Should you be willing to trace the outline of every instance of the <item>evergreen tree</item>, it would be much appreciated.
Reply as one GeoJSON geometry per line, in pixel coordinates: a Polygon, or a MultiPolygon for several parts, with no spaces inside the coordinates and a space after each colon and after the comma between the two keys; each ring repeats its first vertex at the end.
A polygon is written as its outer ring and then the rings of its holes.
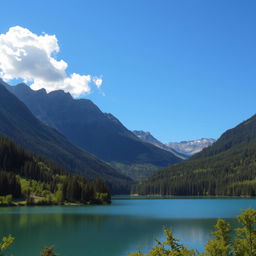
{"type": "Polygon", "coordinates": [[[230,225],[226,223],[222,218],[218,220],[215,226],[215,230],[213,233],[213,239],[209,241],[205,247],[205,251],[200,254],[193,250],[189,250],[183,245],[179,243],[179,240],[174,237],[172,232],[165,228],[164,230],[166,241],[162,242],[156,240],[158,245],[151,249],[150,253],[146,254],[139,252],[129,254],[129,256],[197,256],[256,256],[256,210],[252,209],[249,209],[242,212],[237,218],[242,227],[236,229],[235,237],[233,241],[229,237],[231,230],[230,225]]]}
{"type": "Polygon", "coordinates": [[[256,211],[252,209],[250,209],[243,211],[243,212],[238,218],[239,223],[243,225],[241,228],[236,229],[237,237],[237,238],[234,243],[234,250],[236,255],[252,256],[256,256],[256,211]]]}
{"type": "Polygon", "coordinates": [[[231,230],[230,227],[230,225],[226,223],[223,219],[219,219],[217,222],[217,224],[215,226],[216,231],[214,232],[213,233],[214,239],[209,241],[206,246],[205,249],[205,253],[202,255],[207,256],[229,256],[233,254],[231,254],[230,245],[230,241],[229,236],[228,236],[231,230]]]}
{"type": "Polygon", "coordinates": [[[2,253],[9,248],[12,244],[14,240],[14,238],[13,237],[9,235],[8,237],[3,237],[1,242],[0,243],[0,256],[4,256],[6,255],[2,253]]]}
{"type": "Polygon", "coordinates": [[[110,203],[111,198],[108,187],[99,179],[89,182],[83,177],[76,175],[71,175],[55,164],[32,154],[26,152],[7,139],[0,136],[0,203],[6,205],[10,204],[11,195],[15,199],[25,197],[27,205],[41,204],[48,204],[68,202],[83,203],[110,203]],[[35,196],[42,197],[38,202],[34,200],[35,196]]]}
{"type": "Polygon", "coordinates": [[[48,247],[44,248],[44,249],[40,254],[40,256],[59,256],[59,254],[55,254],[53,250],[55,248],[51,247],[48,247]]]}

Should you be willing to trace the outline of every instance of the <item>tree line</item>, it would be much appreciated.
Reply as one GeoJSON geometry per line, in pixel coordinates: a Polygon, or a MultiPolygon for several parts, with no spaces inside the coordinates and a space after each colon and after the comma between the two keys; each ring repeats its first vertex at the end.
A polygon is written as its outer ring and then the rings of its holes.
{"type": "Polygon", "coordinates": [[[134,186],[131,193],[145,194],[144,195],[150,194],[171,195],[196,195],[231,196],[256,196],[256,141],[252,141],[249,143],[244,143],[235,146],[226,151],[207,157],[199,157],[190,159],[178,164],[167,167],[162,169],[144,181],[134,186]]]}
{"type": "Polygon", "coordinates": [[[0,196],[5,196],[10,195],[15,199],[25,198],[27,204],[46,204],[70,202],[91,203],[109,203],[111,199],[110,193],[108,188],[104,182],[99,179],[92,181],[88,181],[85,177],[70,174],[55,164],[25,151],[6,138],[0,136],[0,196]],[[35,195],[40,199],[36,202],[34,199],[35,195]]]}

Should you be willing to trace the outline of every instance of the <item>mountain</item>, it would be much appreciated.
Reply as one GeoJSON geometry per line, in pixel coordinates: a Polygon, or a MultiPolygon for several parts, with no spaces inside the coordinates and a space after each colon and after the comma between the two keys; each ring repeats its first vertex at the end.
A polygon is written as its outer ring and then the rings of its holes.
{"type": "Polygon", "coordinates": [[[205,148],[208,147],[213,144],[216,140],[211,138],[200,138],[202,139],[188,141],[174,142],[170,142],[164,145],[166,146],[173,149],[179,153],[182,154],[189,156],[191,156],[201,151],[205,148]]]}
{"type": "Polygon", "coordinates": [[[243,122],[234,128],[227,131],[214,143],[193,156],[189,159],[181,163],[161,169],[139,185],[134,187],[133,193],[146,194],[160,194],[183,195],[203,195],[254,196],[256,195],[256,133],[256,114],[249,119],[243,122]]]}
{"type": "Polygon", "coordinates": [[[139,179],[155,171],[160,167],[166,166],[181,161],[181,159],[175,155],[152,145],[143,142],[130,131],[124,127],[120,121],[112,115],[107,113],[103,113],[94,103],[87,99],[73,99],[71,95],[62,91],[55,91],[48,93],[43,89],[34,92],[30,87],[24,84],[20,84],[16,86],[8,86],[7,88],[16,96],[27,105],[27,106],[36,117],[47,125],[55,128],[69,139],[72,143],[103,160],[111,164],[134,179],[139,179]]]}
{"type": "Polygon", "coordinates": [[[178,157],[182,159],[185,159],[189,156],[185,155],[187,154],[179,153],[171,147],[169,147],[158,140],[149,132],[147,132],[140,130],[134,130],[133,133],[139,138],[143,141],[154,145],[164,150],[168,151],[172,153],[178,157]]]}
{"type": "Polygon", "coordinates": [[[55,162],[64,168],[72,172],[78,173],[90,179],[94,179],[99,176],[108,183],[113,193],[114,192],[119,192],[123,193],[123,189],[127,189],[127,185],[131,182],[131,180],[114,169],[107,164],[99,160],[94,156],[85,152],[72,144],[61,134],[56,130],[38,120],[23,103],[4,87],[9,86],[2,81],[0,81],[0,134],[7,137],[28,151],[32,152],[51,160],[55,162]]]}
{"type": "Polygon", "coordinates": [[[152,133],[139,130],[134,130],[133,133],[139,138],[145,142],[152,144],[160,148],[170,152],[179,157],[185,159],[196,153],[200,152],[203,149],[213,144],[216,140],[212,139],[202,138],[202,139],[187,141],[176,142],[172,142],[165,144],[164,144],[158,140],[154,137],[150,134],[152,133]]]}

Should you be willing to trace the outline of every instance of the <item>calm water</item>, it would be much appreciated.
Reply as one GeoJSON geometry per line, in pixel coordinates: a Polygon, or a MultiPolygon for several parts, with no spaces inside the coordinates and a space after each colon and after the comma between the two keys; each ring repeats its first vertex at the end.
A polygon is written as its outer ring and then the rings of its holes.
{"type": "Polygon", "coordinates": [[[113,204],[109,206],[61,207],[34,207],[12,208],[0,208],[0,236],[11,234],[16,238],[14,245],[9,252],[17,256],[37,256],[44,245],[55,245],[56,251],[63,256],[124,256],[139,249],[146,252],[154,244],[153,238],[163,239],[162,232],[162,226],[171,227],[177,237],[181,238],[183,242],[192,248],[202,249],[209,238],[217,217],[226,218],[231,224],[235,225],[234,217],[239,214],[241,210],[251,207],[256,208],[256,199],[158,199],[156,200],[113,200],[113,204]]]}

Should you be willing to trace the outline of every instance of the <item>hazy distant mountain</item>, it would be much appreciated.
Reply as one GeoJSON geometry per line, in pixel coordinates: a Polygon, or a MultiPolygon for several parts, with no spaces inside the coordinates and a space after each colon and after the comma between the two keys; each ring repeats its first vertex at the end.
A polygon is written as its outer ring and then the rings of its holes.
{"type": "Polygon", "coordinates": [[[124,127],[120,121],[111,114],[103,113],[94,103],[87,99],[73,99],[71,95],[62,91],[55,91],[48,93],[43,89],[34,92],[30,87],[24,84],[20,84],[16,86],[9,86],[8,89],[22,101],[23,101],[35,116],[46,124],[55,128],[67,137],[73,143],[83,149],[93,154],[103,160],[110,163],[117,168],[121,170],[129,170],[127,174],[133,177],[133,169],[143,176],[147,176],[147,169],[153,170],[149,174],[161,167],[169,165],[181,161],[181,159],[175,155],[152,145],[141,141],[130,131],[124,127]],[[134,166],[137,168],[130,168],[134,166]]]}
{"type": "Polygon", "coordinates": [[[193,155],[201,151],[205,148],[208,147],[213,144],[216,140],[211,138],[202,138],[202,139],[187,141],[175,142],[171,142],[166,144],[167,147],[172,148],[178,152],[189,156],[193,155]]]}
{"type": "Polygon", "coordinates": [[[206,147],[207,147],[211,145],[216,141],[213,139],[208,139],[204,138],[196,140],[188,141],[175,142],[171,142],[166,144],[164,144],[158,140],[154,137],[152,135],[150,132],[146,132],[141,130],[134,130],[133,133],[142,140],[148,143],[150,143],[158,147],[173,153],[174,154],[182,158],[187,158],[194,154],[199,152],[206,147]]]}
{"type": "Polygon", "coordinates": [[[150,132],[146,132],[141,130],[134,130],[133,133],[139,138],[143,141],[154,145],[160,148],[170,152],[183,159],[187,158],[187,155],[183,154],[184,153],[179,153],[175,150],[173,148],[169,147],[166,145],[162,143],[154,137],[152,135],[150,132]]]}
{"type": "Polygon", "coordinates": [[[85,152],[72,144],[61,134],[56,130],[38,120],[22,102],[5,88],[7,85],[0,79],[0,134],[7,137],[28,151],[32,152],[47,158],[55,162],[67,170],[78,173],[92,179],[93,178],[100,177],[111,185],[113,191],[118,192],[119,188],[121,191],[131,180],[94,156],[85,152]]]}

